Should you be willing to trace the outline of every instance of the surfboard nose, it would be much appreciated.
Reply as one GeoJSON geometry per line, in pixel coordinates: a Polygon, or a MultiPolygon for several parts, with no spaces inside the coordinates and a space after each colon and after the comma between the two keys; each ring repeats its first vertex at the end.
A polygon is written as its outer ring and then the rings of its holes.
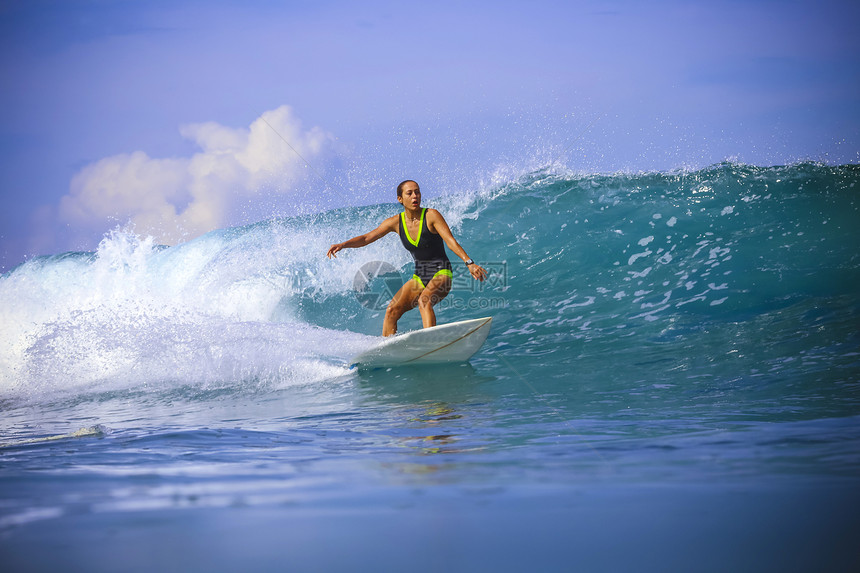
{"type": "Polygon", "coordinates": [[[353,359],[350,368],[364,369],[417,364],[438,364],[464,362],[471,358],[481,347],[488,336],[492,322],[492,316],[451,323],[404,333],[384,340],[374,347],[360,354],[353,359]]]}

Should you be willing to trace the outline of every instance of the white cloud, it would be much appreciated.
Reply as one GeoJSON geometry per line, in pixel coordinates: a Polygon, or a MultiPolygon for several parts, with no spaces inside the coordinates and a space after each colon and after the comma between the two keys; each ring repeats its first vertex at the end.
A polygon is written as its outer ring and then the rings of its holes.
{"type": "Polygon", "coordinates": [[[188,158],[152,158],[140,151],[108,157],[86,166],[73,177],[68,194],[62,197],[58,212],[59,219],[75,228],[103,230],[115,223],[130,221],[139,233],[153,234],[161,243],[169,244],[236,222],[230,218],[238,215],[236,207],[265,196],[289,194],[308,176],[309,168],[298,155],[312,163],[331,146],[334,137],[317,127],[305,130],[288,105],[264,113],[247,128],[231,128],[212,122],[180,126],[181,135],[197,144],[201,151],[188,158]]]}

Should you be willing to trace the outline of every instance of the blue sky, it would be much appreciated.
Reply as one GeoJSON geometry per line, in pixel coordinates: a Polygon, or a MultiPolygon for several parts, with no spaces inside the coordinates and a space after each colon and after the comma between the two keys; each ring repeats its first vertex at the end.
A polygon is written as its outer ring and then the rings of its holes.
{"type": "Polygon", "coordinates": [[[455,192],[492,181],[495,174],[520,172],[553,162],[576,171],[660,170],[704,166],[728,159],[767,166],[808,159],[837,163],[860,161],[860,36],[854,30],[860,6],[849,1],[685,1],[357,2],[37,0],[0,2],[0,148],[3,152],[0,188],[5,208],[0,213],[0,269],[10,268],[28,256],[94,248],[106,230],[129,222],[169,244],[209,230],[281,215],[390,200],[394,186],[404,177],[417,178],[426,192],[455,192]]]}

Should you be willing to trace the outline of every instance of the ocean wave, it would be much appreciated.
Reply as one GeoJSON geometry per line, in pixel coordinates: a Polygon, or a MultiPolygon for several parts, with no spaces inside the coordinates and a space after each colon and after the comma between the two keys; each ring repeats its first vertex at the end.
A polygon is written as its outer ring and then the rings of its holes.
{"type": "MultiPolygon", "coordinates": [[[[451,304],[439,313],[441,322],[471,318],[492,309],[497,315],[496,343],[537,353],[567,352],[563,358],[581,356],[583,341],[603,352],[627,352],[625,338],[632,332],[642,341],[680,340],[691,348],[706,343],[701,329],[721,330],[727,325],[780,324],[776,316],[814,300],[819,307],[838,306],[856,314],[860,268],[857,185],[860,175],[856,167],[805,163],[774,168],[725,163],[704,169],[654,173],[581,174],[553,166],[502,179],[455,194],[425,198],[425,205],[440,209],[471,256],[491,270],[491,279],[483,285],[470,281],[459,267],[451,304]],[[492,306],[469,303],[491,300],[492,306]]],[[[324,258],[329,245],[372,229],[400,208],[393,203],[349,208],[215,231],[169,249],[121,228],[109,232],[94,253],[69,253],[30,260],[0,277],[0,390],[4,395],[120,388],[144,384],[214,384],[222,380],[268,380],[270,384],[305,383],[340,375],[350,353],[370,343],[381,327],[381,311],[365,307],[353,291],[355,275],[368,263],[387,261],[407,278],[411,273],[409,256],[390,236],[363,249],[342,251],[336,260],[324,258]]],[[[809,329],[828,329],[827,318],[801,318],[783,338],[806,336],[809,329]]],[[[831,338],[848,336],[835,326],[831,338]]],[[[762,336],[762,330],[750,329],[746,336],[762,336]]]]}

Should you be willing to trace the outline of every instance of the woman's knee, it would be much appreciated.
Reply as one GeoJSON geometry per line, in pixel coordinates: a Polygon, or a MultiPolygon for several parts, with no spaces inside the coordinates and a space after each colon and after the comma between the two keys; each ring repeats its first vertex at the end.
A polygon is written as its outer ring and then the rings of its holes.
{"type": "Polygon", "coordinates": [[[390,301],[388,305],[387,305],[385,313],[387,318],[399,318],[402,314],[396,306],[390,301]]]}
{"type": "Polygon", "coordinates": [[[400,318],[408,309],[404,308],[402,304],[398,304],[394,301],[391,301],[386,308],[386,318],[392,318],[396,320],[400,318]]]}
{"type": "Polygon", "coordinates": [[[423,308],[432,307],[432,303],[430,297],[423,294],[418,298],[418,304],[419,308],[423,308]]]}
{"type": "Polygon", "coordinates": [[[420,308],[426,308],[431,307],[438,303],[441,298],[440,293],[432,292],[427,292],[426,290],[418,297],[418,304],[420,308]]]}

